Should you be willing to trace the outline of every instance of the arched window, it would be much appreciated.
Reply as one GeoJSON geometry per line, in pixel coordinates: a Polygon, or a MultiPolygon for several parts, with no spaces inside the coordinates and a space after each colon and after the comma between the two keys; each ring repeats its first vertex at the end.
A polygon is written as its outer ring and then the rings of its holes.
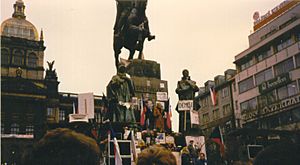
{"type": "Polygon", "coordinates": [[[36,67],[37,65],[38,58],[37,57],[35,54],[36,53],[30,53],[28,56],[28,66],[31,67],[36,67]]]}
{"type": "Polygon", "coordinates": [[[19,133],[19,124],[15,123],[12,123],[11,126],[11,134],[15,134],[15,135],[19,133]]]}
{"type": "Polygon", "coordinates": [[[19,50],[18,50],[14,52],[13,57],[13,64],[16,65],[23,65],[23,52],[22,52],[19,50]]]}
{"type": "Polygon", "coordinates": [[[8,60],[10,60],[9,55],[9,51],[6,49],[1,49],[1,64],[9,64],[10,61],[8,60]]]}

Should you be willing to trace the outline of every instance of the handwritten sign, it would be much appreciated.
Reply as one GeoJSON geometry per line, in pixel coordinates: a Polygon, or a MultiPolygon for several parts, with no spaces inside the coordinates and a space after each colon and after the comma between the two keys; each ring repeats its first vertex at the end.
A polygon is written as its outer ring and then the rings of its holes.
{"type": "Polygon", "coordinates": [[[193,110],[193,100],[179,100],[178,103],[178,111],[189,111],[193,110]]]}

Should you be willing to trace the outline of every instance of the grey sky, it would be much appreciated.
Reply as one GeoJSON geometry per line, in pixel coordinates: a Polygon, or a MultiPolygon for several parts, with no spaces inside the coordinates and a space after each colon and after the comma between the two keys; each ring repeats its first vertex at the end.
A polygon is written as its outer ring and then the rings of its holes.
{"type": "MultiPolygon", "coordinates": [[[[192,0],[148,0],[147,13],[150,25],[151,32],[157,36],[156,40],[150,42],[146,41],[144,52],[146,59],[154,60],[160,63],[162,79],[168,81],[170,96],[173,110],[177,101],[175,90],[177,82],[181,77],[181,71],[185,68],[190,71],[191,78],[197,82],[198,86],[202,86],[205,81],[212,79],[217,75],[222,75],[226,69],[235,68],[233,64],[235,55],[248,48],[248,37],[253,26],[252,16],[255,11],[259,11],[261,16],[284,0],[220,0],[216,1],[192,0]]],[[[25,11],[28,20],[32,22],[39,31],[43,28],[46,48],[44,65],[48,61],[55,60],[54,68],[57,70],[60,83],[59,91],[76,93],[91,92],[99,94],[105,93],[106,86],[115,72],[112,44],[113,28],[116,12],[115,0],[52,0],[48,1],[42,0],[24,0],[26,7],[25,11]]],[[[11,17],[15,0],[1,0],[1,21],[11,17]]],[[[178,131],[178,114],[173,111],[173,121],[174,130],[178,131]]],[[[128,52],[124,50],[121,57],[127,58],[128,52]]]]}

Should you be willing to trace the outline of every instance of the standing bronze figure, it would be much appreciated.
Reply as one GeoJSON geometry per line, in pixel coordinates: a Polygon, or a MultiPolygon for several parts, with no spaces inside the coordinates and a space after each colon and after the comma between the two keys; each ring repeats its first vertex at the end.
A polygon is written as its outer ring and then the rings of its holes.
{"type": "Polygon", "coordinates": [[[115,59],[115,64],[117,68],[119,64],[119,56],[123,47],[129,50],[129,60],[133,59],[134,54],[136,50],[140,52],[138,58],[142,60],[143,50],[143,46],[145,38],[148,38],[148,41],[150,41],[156,37],[150,34],[149,26],[147,17],[145,12],[147,4],[147,0],[116,0],[117,4],[117,14],[114,27],[114,40],[113,44],[115,59]]]}
{"type": "Polygon", "coordinates": [[[135,122],[135,119],[133,111],[130,105],[132,97],[134,97],[134,86],[132,81],[126,74],[126,69],[124,65],[119,65],[118,71],[116,75],[113,76],[107,87],[107,96],[109,103],[109,109],[110,111],[108,116],[109,116],[110,121],[117,122],[135,122]]]}
{"type": "MultiPolygon", "coordinates": [[[[199,91],[199,89],[197,85],[196,86],[196,82],[190,79],[189,72],[186,68],[182,72],[183,77],[182,77],[181,81],[178,81],[176,92],[178,94],[179,100],[193,100],[193,104],[194,108],[192,109],[195,109],[196,102],[195,101],[195,93],[199,91]]],[[[189,132],[189,131],[191,128],[190,112],[188,111],[178,111],[177,107],[176,109],[179,114],[179,132],[186,133],[184,132],[189,132]]]]}

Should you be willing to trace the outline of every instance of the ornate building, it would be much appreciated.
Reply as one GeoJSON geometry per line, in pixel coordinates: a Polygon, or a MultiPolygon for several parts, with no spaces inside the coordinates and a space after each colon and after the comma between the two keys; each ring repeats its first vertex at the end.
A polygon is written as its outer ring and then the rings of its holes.
{"type": "Polygon", "coordinates": [[[1,151],[2,162],[8,162],[9,164],[21,162],[20,161],[21,154],[24,153],[24,149],[29,147],[33,144],[33,139],[37,139],[41,137],[45,131],[46,121],[46,113],[47,87],[44,78],[44,69],[43,65],[45,48],[43,40],[43,33],[39,36],[37,30],[33,24],[26,20],[25,12],[25,6],[22,0],[18,0],[14,5],[14,12],[11,18],[4,21],[1,25],[1,103],[1,138],[2,140],[1,151]]]}
{"type": "MultiPolygon", "coordinates": [[[[57,74],[53,68],[54,62],[48,62],[49,67],[45,73],[44,64],[44,54],[45,48],[43,38],[43,30],[39,35],[35,26],[26,19],[25,12],[25,6],[23,0],[17,0],[14,6],[14,12],[12,17],[2,22],[1,27],[1,163],[14,164],[20,164],[22,155],[27,153],[25,151],[31,149],[34,142],[42,137],[47,130],[58,127],[70,127],[69,122],[69,114],[73,113],[73,103],[77,103],[78,99],[77,94],[67,93],[62,93],[57,90],[59,84],[57,74]]],[[[101,111],[104,107],[101,96],[94,96],[95,108],[95,118],[91,122],[97,125],[102,122],[103,116],[101,111]]]]}

